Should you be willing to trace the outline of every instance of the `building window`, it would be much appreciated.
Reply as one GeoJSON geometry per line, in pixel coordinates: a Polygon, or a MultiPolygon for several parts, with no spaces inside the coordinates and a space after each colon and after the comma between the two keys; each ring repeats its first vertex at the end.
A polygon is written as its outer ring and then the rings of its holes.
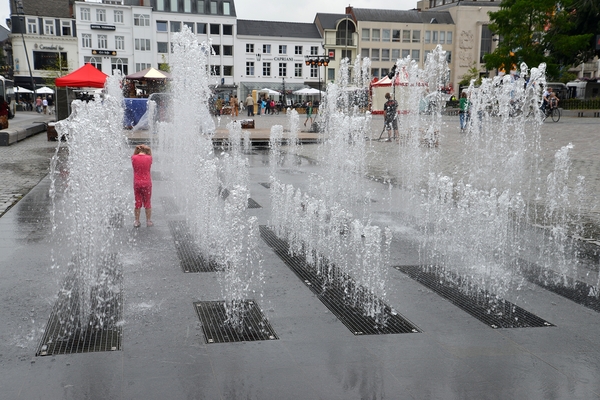
{"type": "Polygon", "coordinates": [[[263,44],[263,54],[270,54],[271,52],[271,45],[269,44],[263,44]]]}
{"type": "Polygon", "coordinates": [[[220,45],[213,45],[211,46],[212,48],[212,55],[220,55],[220,45]]]}
{"type": "Polygon", "coordinates": [[[157,26],[157,31],[160,32],[167,32],[168,30],[168,25],[167,21],[158,21],[156,22],[157,26]]]}
{"type": "Polygon", "coordinates": [[[98,48],[101,49],[106,49],[107,47],[107,35],[98,35],[98,48]]]}
{"type": "Polygon", "coordinates": [[[90,21],[91,19],[90,12],[90,8],[81,8],[81,19],[84,21],[90,21]]]}
{"type": "Polygon", "coordinates": [[[407,42],[410,43],[411,39],[411,31],[409,30],[403,30],[402,33],[402,42],[407,43],[407,42]]]}
{"type": "Polygon", "coordinates": [[[44,20],[44,34],[47,35],[54,35],[54,20],[44,20]]]}
{"type": "MultiPolygon", "coordinates": [[[[301,63],[295,63],[294,66],[294,76],[297,77],[301,78],[303,75],[302,73],[303,69],[303,64],[301,63]]],[[[281,65],[280,63],[280,67],[281,69],[281,65]]],[[[283,78],[283,75],[282,76],[283,78]]]]}
{"type": "Polygon", "coordinates": [[[279,45],[279,54],[287,54],[287,45],[279,45]]]}
{"type": "Polygon", "coordinates": [[[311,46],[310,51],[310,55],[318,55],[318,48],[319,50],[318,46],[311,46]]]}
{"type": "Polygon", "coordinates": [[[151,50],[150,43],[150,39],[137,39],[136,37],[135,42],[135,50],[144,51],[149,51],[151,50]]]}
{"type": "Polygon", "coordinates": [[[106,10],[102,9],[97,9],[96,12],[96,18],[97,22],[106,22],[106,10]]]}
{"type": "Polygon", "coordinates": [[[196,33],[199,34],[206,34],[207,32],[207,24],[205,23],[197,23],[196,26],[196,33]]]}
{"type": "Polygon", "coordinates": [[[430,54],[431,54],[431,50],[425,50],[424,53],[424,62],[426,62],[430,54]]]}
{"type": "Polygon", "coordinates": [[[151,67],[151,64],[149,63],[136,63],[136,72],[138,72],[151,67]]]}
{"type": "Polygon", "coordinates": [[[381,52],[381,61],[389,61],[390,59],[390,50],[388,49],[382,49],[381,52]]]}
{"type": "Polygon", "coordinates": [[[118,50],[125,50],[124,40],[124,36],[115,36],[115,49],[118,50]]]}
{"type": "Polygon", "coordinates": [[[410,54],[410,50],[404,49],[403,49],[401,53],[401,55],[403,59],[409,56],[410,54]]]}
{"type": "Polygon", "coordinates": [[[150,17],[149,15],[141,14],[134,14],[134,25],[137,26],[150,26],[150,17]]]}
{"type": "Polygon", "coordinates": [[[101,71],[102,69],[102,62],[101,58],[91,57],[84,57],[84,63],[88,63],[95,67],[96,68],[101,71]]]}
{"type": "Polygon", "coordinates": [[[372,68],[371,71],[372,76],[375,77],[379,78],[379,69],[377,68],[372,68]]]}
{"type": "Polygon", "coordinates": [[[453,34],[451,31],[448,31],[446,34],[446,43],[448,44],[452,44],[452,40],[453,34]]]}
{"type": "Polygon", "coordinates": [[[329,49],[328,51],[329,59],[331,60],[335,60],[335,53],[336,55],[335,49],[329,49]]]}
{"type": "Polygon", "coordinates": [[[71,36],[71,21],[61,21],[62,35],[63,36],[71,36]]]}
{"type": "Polygon", "coordinates": [[[445,44],[445,31],[440,31],[439,34],[439,44],[445,44]]]}
{"type": "Polygon", "coordinates": [[[92,35],[90,34],[84,34],[86,33],[82,34],[82,47],[85,48],[91,48],[92,46],[92,35]]]}
{"type": "Polygon", "coordinates": [[[180,32],[181,30],[181,22],[177,21],[170,21],[170,31],[173,32],[180,32]]]}
{"type": "Polygon", "coordinates": [[[124,60],[120,58],[111,58],[111,71],[117,70],[121,71],[123,75],[127,75],[128,73],[128,64],[127,59],[124,60]]]}
{"type": "Polygon", "coordinates": [[[399,30],[393,30],[392,33],[392,41],[395,42],[400,42],[400,37],[401,31],[399,30]]]}
{"type": "Polygon", "coordinates": [[[279,76],[283,77],[287,76],[287,63],[279,63],[279,76]]]}
{"type": "Polygon", "coordinates": [[[383,29],[382,32],[382,41],[387,42],[391,41],[390,40],[390,30],[388,29],[383,29]]]}
{"type": "Polygon", "coordinates": [[[431,43],[433,44],[437,44],[438,42],[438,32],[436,31],[432,31],[432,39],[431,43]]]}
{"type": "Polygon", "coordinates": [[[160,53],[168,53],[169,46],[168,42],[157,42],[157,52],[160,53]]]}
{"type": "Polygon", "coordinates": [[[490,30],[488,25],[482,25],[481,35],[480,54],[480,63],[484,63],[484,55],[491,53],[492,41],[492,34],[490,30]]]}
{"type": "Polygon", "coordinates": [[[195,23],[191,22],[183,22],[184,26],[188,27],[191,32],[194,33],[194,29],[195,23]]]}
{"type": "Polygon", "coordinates": [[[223,25],[223,35],[226,36],[232,36],[233,34],[233,25],[223,25]]]}
{"type": "Polygon", "coordinates": [[[311,65],[310,68],[310,77],[313,78],[317,78],[318,76],[318,69],[317,71],[318,66],[316,65],[311,65]]]}
{"type": "Polygon", "coordinates": [[[370,29],[364,28],[362,30],[361,40],[365,41],[369,41],[370,39],[370,29]]]}
{"type": "Polygon", "coordinates": [[[184,0],[183,7],[184,14],[185,13],[191,13],[192,11],[192,0],[184,0]]]}
{"type": "Polygon", "coordinates": [[[173,12],[178,12],[178,0],[170,0],[170,11],[173,12]]]}
{"type": "Polygon", "coordinates": [[[303,53],[303,46],[295,46],[295,55],[302,55],[303,53]]]}
{"type": "Polygon", "coordinates": [[[380,50],[378,49],[372,49],[371,52],[371,60],[374,61],[379,61],[380,55],[380,50]]]}
{"type": "Polygon", "coordinates": [[[392,49],[392,61],[396,62],[395,61],[400,58],[400,50],[398,49],[392,49]]]}
{"type": "Polygon", "coordinates": [[[451,63],[452,61],[452,52],[450,51],[446,51],[446,58],[448,63],[451,63]]]}
{"type": "Polygon", "coordinates": [[[413,49],[412,52],[411,58],[417,62],[420,62],[420,50],[416,49],[413,49]]]}
{"type": "Polygon", "coordinates": [[[123,11],[121,10],[114,10],[114,22],[117,23],[123,23],[123,11]]]}
{"type": "Polygon", "coordinates": [[[231,10],[230,3],[228,2],[223,2],[223,15],[231,15],[231,10]]]}
{"type": "Polygon", "coordinates": [[[196,4],[197,12],[203,14],[205,13],[205,1],[203,0],[197,0],[196,4]]]}
{"type": "Polygon", "coordinates": [[[229,66],[225,65],[227,66],[223,66],[223,76],[233,76],[233,66],[229,66]]]}
{"type": "Polygon", "coordinates": [[[220,24],[210,24],[210,34],[213,35],[220,35],[220,24]]]}
{"type": "Polygon", "coordinates": [[[327,71],[327,79],[330,81],[334,81],[335,79],[335,69],[333,68],[328,68],[327,71]]]}
{"type": "Polygon", "coordinates": [[[249,76],[254,76],[254,62],[246,62],[246,75],[249,76]]]}
{"type": "Polygon", "coordinates": [[[415,43],[419,43],[420,41],[420,30],[413,30],[412,38],[412,42],[415,43]]]}
{"type": "Polygon", "coordinates": [[[380,30],[378,29],[373,29],[372,31],[372,35],[371,40],[374,41],[380,41],[380,30]]]}
{"type": "Polygon", "coordinates": [[[263,76],[271,76],[271,63],[269,62],[264,62],[263,65],[263,76]]]}
{"type": "Polygon", "coordinates": [[[165,11],[165,0],[156,0],[157,7],[157,11],[165,11]]]}
{"type": "Polygon", "coordinates": [[[248,43],[246,45],[246,53],[254,53],[254,44],[248,43]]]}
{"type": "Polygon", "coordinates": [[[223,45],[223,55],[226,56],[233,56],[233,46],[229,45],[223,45]]]}
{"type": "Polygon", "coordinates": [[[27,18],[27,33],[30,34],[37,34],[37,20],[34,18],[27,18]]]}
{"type": "Polygon", "coordinates": [[[361,58],[369,58],[370,56],[370,49],[368,48],[362,48],[361,51],[361,58]]]}
{"type": "Polygon", "coordinates": [[[352,54],[352,50],[346,50],[342,49],[341,51],[341,55],[342,59],[347,58],[350,60],[352,60],[353,59],[352,54]]]}
{"type": "Polygon", "coordinates": [[[427,44],[429,44],[431,41],[431,31],[425,31],[424,43],[427,44]]]}
{"type": "Polygon", "coordinates": [[[381,68],[381,77],[384,77],[388,75],[389,73],[389,68],[381,68]]]}
{"type": "Polygon", "coordinates": [[[213,65],[215,66],[211,66],[211,75],[217,76],[221,76],[220,71],[221,70],[220,65],[213,65]]]}
{"type": "Polygon", "coordinates": [[[213,14],[217,14],[217,2],[215,1],[211,1],[210,4],[210,13],[213,14]]]}

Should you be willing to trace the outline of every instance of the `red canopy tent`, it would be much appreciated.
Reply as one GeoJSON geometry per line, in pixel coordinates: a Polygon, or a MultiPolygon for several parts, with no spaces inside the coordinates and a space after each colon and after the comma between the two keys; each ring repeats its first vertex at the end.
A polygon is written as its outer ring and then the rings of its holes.
{"type": "Polygon", "coordinates": [[[99,70],[92,65],[88,63],[82,67],[67,75],[56,79],[54,84],[58,87],[86,87],[103,88],[108,75],[99,70]]]}

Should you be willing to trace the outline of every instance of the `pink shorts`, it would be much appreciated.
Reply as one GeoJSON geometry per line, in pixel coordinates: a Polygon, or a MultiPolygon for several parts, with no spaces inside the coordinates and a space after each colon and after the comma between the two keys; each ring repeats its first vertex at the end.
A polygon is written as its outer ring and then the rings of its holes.
{"type": "Polygon", "coordinates": [[[134,185],[135,205],[135,209],[139,209],[143,207],[146,209],[151,209],[151,203],[152,185],[148,185],[140,186],[134,185]]]}

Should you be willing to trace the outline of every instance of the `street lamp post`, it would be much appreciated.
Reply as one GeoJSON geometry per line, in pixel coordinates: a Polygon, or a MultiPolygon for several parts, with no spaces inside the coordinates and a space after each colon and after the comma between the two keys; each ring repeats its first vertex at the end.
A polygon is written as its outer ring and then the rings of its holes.
{"type": "Polygon", "coordinates": [[[318,77],[319,85],[319,108],[321,105],[321,89],[320,66],[328,66],[329,61],[329,57],[324,55],[307,55],[305,58],[305,63],[308,67],[310,65],[317,66],[318,77]]]}
{"type": "Polygon", "coordinates": [[[281,104],[282,110],[285,109],[286,109],[286,98],[285,83],[285,79],[286,78],[282,77],[282,93],[283,97],[282,100],[282,106],[281,104]]]}
{"type": "Polygon", "coordinates": [[[33,92],[34,90],[34,99],[35,97],[36,89],[32,73],[29,57],[27,49],[26,42],[24,36],[24,31],[26,26],[25,21],[23,5],[22,0],[15,0],[16,11],[19,16],[19,20],[21,24],[20,29],[25,53],[29,71],[32,87],[33,92]]]}

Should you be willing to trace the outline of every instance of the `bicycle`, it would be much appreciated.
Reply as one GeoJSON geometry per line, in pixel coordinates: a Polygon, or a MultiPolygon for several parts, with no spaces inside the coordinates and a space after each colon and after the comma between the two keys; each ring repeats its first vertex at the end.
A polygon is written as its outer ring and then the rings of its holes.
{"type": "Polygon", "coordinates": [[[557,122],[560,120],[561,114],[560,109],[556,106],[552,106],[550,107],[546,107],[544,114],[544,122],[550,116],[553,122],[557,122]]]}

